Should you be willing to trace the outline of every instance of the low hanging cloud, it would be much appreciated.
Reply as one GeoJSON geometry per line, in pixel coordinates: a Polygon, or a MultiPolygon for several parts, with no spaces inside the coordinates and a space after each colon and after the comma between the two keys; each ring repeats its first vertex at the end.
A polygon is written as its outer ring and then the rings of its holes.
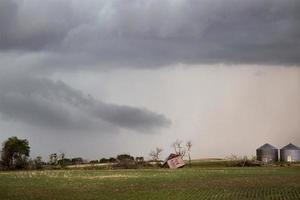
{"type": "Polygon", "coordinates": [[[83,66],[90,69],[107,69],[127,67],[155,68],[178,63],[194,64],[209,63],[252,64],[291,65],[299,66],[300,62],[299,54],[300,50],[300,2],[296,0],[254,0],[250,1],[244,0],[190,0],[186,1],[176,0],[168,0],[164,1],[156,0],[143,1],[135,0],[130,1],[116,0],[89,0],[85,1],[75,0],[46,0],[42,2],[38,0],[19,1],[15,0],[1,0],[0,5],[0,46],[1,52],[44,52],[44,56],[34,66],[51,70],[70,70],[79,68],[83,66]]]}
{"type": "Polygon", "coordinates": [[[4,80],[2,77],[0,88],[0,115],[5,119],[19,121],[30,125],[47,128],[62,130],[100,130],[104,132],[109,132],[116,131],[121,128],[138,131],[145,133],[154,131],[157,129],[170,126],[170,121],[164,115],[153,112],[143,108],[140,108],[110,104],[95,99],[89,95],[85,95],[81,92],[72,88],[61,81],[53,81],[48,79],[28,78],[20,78],[13,80],[4,80]]]}

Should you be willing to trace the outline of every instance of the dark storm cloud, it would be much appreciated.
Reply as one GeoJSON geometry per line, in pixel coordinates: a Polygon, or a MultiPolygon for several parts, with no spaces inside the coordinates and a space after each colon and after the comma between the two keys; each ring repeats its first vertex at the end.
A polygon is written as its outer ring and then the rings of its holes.
{"type": "Polygon", "coordinates": [[[150,111],[146,109],[110,104],[97,100],[89,95],[85,95],[60,81],[55,82],[47,79],[27,78],[21,78],[11,81],[2,77],[0,88],[0,115],[4,118],[18,121],[36,126],[64,130],[68,129],[75,130],[87,130],[95,128],[100,129],[104,132],[111,132],[116,128],[124,128],[139,131],[148,132],[159,128],[168,126],[170,122],[162,115],[150,111]]]}
{"type": "Polygon", "coordinates": [[[83,1],[75,0],[47,0],[43,1],[33,0],[22,1],[2,0],[0,7],[1,11],[0,30],[1,35],[0,46],[1,51],[22,50],[26,52],[31,51],[45,51],[48,55],[37,65],[57,70],[62,69],[71,69],[82,66],[93,66],[97,68],[110,67],[158,67],[178,63],[196,64],[203,63],[232,63],[300,65],[300,39],[300,2],[296,0],[254,0],[250,1],[242,0],[191,0],[187,1],[175,0],[162,1],[158,0],[142,1],[136,0],[128,1],[104,0],[100,1],[92,0],[83,1]]]}
{"type": "Polygon", "coordinates": [[[80,21],[73,16],[70,8],[71,4],[64,1],[59,1],[55,0],[51,1],[40,2],[33,0],[28,1],[16,0],[2,0],[0,3],[0,27],[1,25],[0,34],[0,47],[4,50],[10,50],[10,49],[30,51],[35,50],[40,50],[58,45],[66,35],[73,27],[73,19],[80,23],[80,21]]]}

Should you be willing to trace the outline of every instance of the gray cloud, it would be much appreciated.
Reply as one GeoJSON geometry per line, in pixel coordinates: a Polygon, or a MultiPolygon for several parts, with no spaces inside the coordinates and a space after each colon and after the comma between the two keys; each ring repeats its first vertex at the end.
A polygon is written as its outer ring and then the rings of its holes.
{"type": "MultiPolygon", "coordinates": [[[[231,146],[237,146],[247,140],[252,141],[256,132],[261,140],[271,140],[279,145],[292,140],[298,141],[299,117],[298,95],[300,56],[300,2],[296,0],[223,0],[129,0],[0,0],[0,111],[1,141],[12,134],[28,136],[45,152],[63,146],[75,152],[85,152],[87,156],[96,155],[101,145],[107,154],[131,151],[140,153],[143,148],[145,156],[151,146],[161,145],[168,148],[171,138],[194,137],[194,142],[200,141],[197,154],[211,156],[216,148],[232,151],[224,141],[228,136],[232,136],[231,146]],[[189,68],[200,72],[193,71],[187,74],[177,68],[171,70],[143,71],[123,69],[101,74],[106,70],[126,68],[154,69],[179,63],[192,64],[236,64],[241,71],[234,68],[224,70],[220,68],[189,68]],[[170,124],[168,118],[161,114],[139,107],[125,105],[144,105],[166,114],[172,119],[174,125],[156,138],[151,135],[138,135],[133,132],[153,132],[170,124]],[[120,104],[114,104],[97,99],[95,91],[99,91],[99,86],[104,90],[103,97],[120,104]],[[296,68],[274,68],[266,69],[263,65],[299,66],[296,68]],[[56,132],[65,138],[69,145],[56,137],[50,137],[56,132]],[[87,138],[84,133],[100,133],[98,137],[87,138]],[[101,133],[112,133],[119,132],[123,134],[102,137],[101,133]],[[244,70],[245,64],[251,64],[251,69],[244,70]],[[258,71],[252,65],[258,64],[262,71],[258,71]],[[249,73],[256,73],[255,78],[249,77],[249,73]],[[77,73],[79,70],[93,73],[77,73]],[[281,138],[282,133],[286,134],[285,140],[281,138]],[[93,96],[86,94],[88,89],[93,96]],[[59,78],[64,81],[52,81],[59,78]],[[45,151],[44,145],[49,146],[45,151]],[[82,92],[73,88],[80,88],[82,92]]],[[[249,153],[259,145],[261,141],[251,142],[252,147],[248,147],[249,153]]]]}
{"type": "Polygon", "coordinates": [[[70,30],[73,28],[73,20],[72,11],[70,8],[71,4],[66,1],[46,1],[43,3],[33,0],[28,1],[2,0],[0,4],[2,14],[0,14],[1,19],[0,24],[1,28],[0,33],[0,48],[6,50],[12,50],[10,49],[25,51],[34,51],[49,48],[59,44],[70,30]]]}
{"type": "Polygon", "coordinates": [[[153,112],[146,109],[110,104],[95,99],[89,95],[85,95],[79,91],[72,88],[61,81],[52,81],[47,79],[29,78],[19,78],[12,81],[2,78],[0,89],[0,113],[5,119],[18,121],[35,126],[61,130],[90,130],[97,129],[104,132],[118,131],[116,129],[123,128],[137,131],[141,131],[145,133],[153,131],[156,129],[169,126],[170,122],[165,116],[153,112]]]}
{"type": "Polygon", "coordinates": [[[178,63],[194,64],[199,63],[234,63],[299,65],[300,61],[298,54],[300,47],[299,39],[300,35],[300,3],[296,0],[268,0],[264,1],[256,0],[250,1],[230,0],[226,1],[218,0],[161,1],[157,0],[146,1],[94,0],[83,1],[59,0],[46,0],[42,2],[37,0],[20,1],[2,0],[0,6],[2,11],[0,23],[1,29],[0,48],[2,52],[9,51],[18,51],[33,52],[37,50],[47,52],[45,57],[36,65],[52,70],[73,69],[82,66],[92,66],[96,68],[131,67],[158,67],[178,63]]]}

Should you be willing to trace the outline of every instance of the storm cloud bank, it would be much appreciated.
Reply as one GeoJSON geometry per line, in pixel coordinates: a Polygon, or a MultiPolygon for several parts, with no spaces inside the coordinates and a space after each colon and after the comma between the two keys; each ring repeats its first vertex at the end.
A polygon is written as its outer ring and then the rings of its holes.
{"type": "Polygon", "coordinates": [[[162,1],[158,0],[141,1],[137,0],[128,1],[116,0],[88,0],[83,2],[78,0],[47,0],[43,1],[33,0],[22,1],[10,0],[1,0],[0,5],[0,46],[1,52],[45,52],[35,66],[50,69],[73,69],[82,66],[93,68],[107,69],[127,67],[153,68],[180,63],[190,64],[213,63],[249,64],[288,65],[299,65],[300,39],[300,2],[296,0],[254,0],[250,1],[242,0],[191,0],[187,1],[171,0],[162,1]]]}
{"type": "Polygon", "coordinates": [[[2,78],[0,89],[0,114],[4,119],[11,120],[45,128],[50,128],[56,130],[91,130],[96,129],[100,132],[106,133],[115,132],[122,128],[138,131],[145,133],[153,131],[158,128],[166,127],[171,123],[165,116],[152,112],[146,109],[105,103],[70,87],[61,81],[52,81],[47,79],[27,78],[20,78],[17,80],[5,80],[2,78]]]}
{"type": "Polygon", "coordinates": [[[121,152],[132,152],[147,155],[150,149],[160,145],[168,154],[171,142],[177,138],[188,140],[192,139],[195,146],[195,155],[212,157],[243,151],[249,155],[264,141],[280,145],[292,141],[299,142],[300,56],[300,0],[95,0],[0,0],[0,142],[13,135],[29,138],[33,143],[33,151],[47,155],[60,149],[89,157],[99,158],[98,155],[112,156],[121,152]]]}

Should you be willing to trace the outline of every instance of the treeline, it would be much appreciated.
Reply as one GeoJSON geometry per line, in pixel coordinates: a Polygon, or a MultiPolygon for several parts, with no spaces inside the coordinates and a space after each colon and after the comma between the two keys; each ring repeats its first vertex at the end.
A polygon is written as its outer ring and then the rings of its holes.
{"type": "Polygon", "coordinates": [[[7,170],[30,169],[41,169],[45,168],[50,169],[54,169],[63,168],[69,165],[93,164],[97,164],[110,163],[115,164],[115,167],[133,168],[138,165],[145,165],[144,157],[134,157],[128,154],[121,154],[114,157],[107,158],[103,158],[96,160],[87,161],[80,157],[68,158],[66,157],[65,153],[51,153],[47,162],[43,160],[41,156],[37,156],[36,158],[32,159],[29,157],[30,153],[30,148],[28,140],[24,139],[20,139],[16,137],[11,137],[6,140],[2,145],[0,165],[0,170],[7,170]]]}
{"type": "Polygon", "coordinates": [[[108,158],[102,158],[99,160],[92,160],[88,163],[94,164],[99,163],[115,163],[126,160],[140,162],[145,162],[144,157],[134,157],[130,155],[126,154],[121,154],[117,156],[115,157],[117,158],[112,157],[108,158]]]}
{"type": "MultiPolygon", "coordinates": [[[[37,157],[33,159],[29,157],[30,153],[30,148],[28,140],[24,139],[20,139],[16,137],[11,137],[3,142],[1,152],[0,169],[3,170],[31,169],[41,169],[45,168],[50,169],[57,169],[64,168],[70,165],[93,164],[93,165],[109,163],[116,168],[135,168],[151,166],[159,166],[160,163],[162,163],[161,156],[163,149],[159,147],[157,147],[149,153],[150,160],[145,161],[144,157],[134,157],[128,154],[121,154],[114,157],[107,158],[103,158],[96,160],[87,161],[80,157],[68,158],[63,152],[57,153],[51,153],[49,156],[48,161],[44,161],[41,156],[37,156],[37,157]]],[[[179,155],[183,158],[186,157],[189,161],[191,167],[191,158],[190,153],[192,145],[190,141],[184,144],[182,140],[177,140],[170,145],[174,150],[173,154],[179,155]]]]}

